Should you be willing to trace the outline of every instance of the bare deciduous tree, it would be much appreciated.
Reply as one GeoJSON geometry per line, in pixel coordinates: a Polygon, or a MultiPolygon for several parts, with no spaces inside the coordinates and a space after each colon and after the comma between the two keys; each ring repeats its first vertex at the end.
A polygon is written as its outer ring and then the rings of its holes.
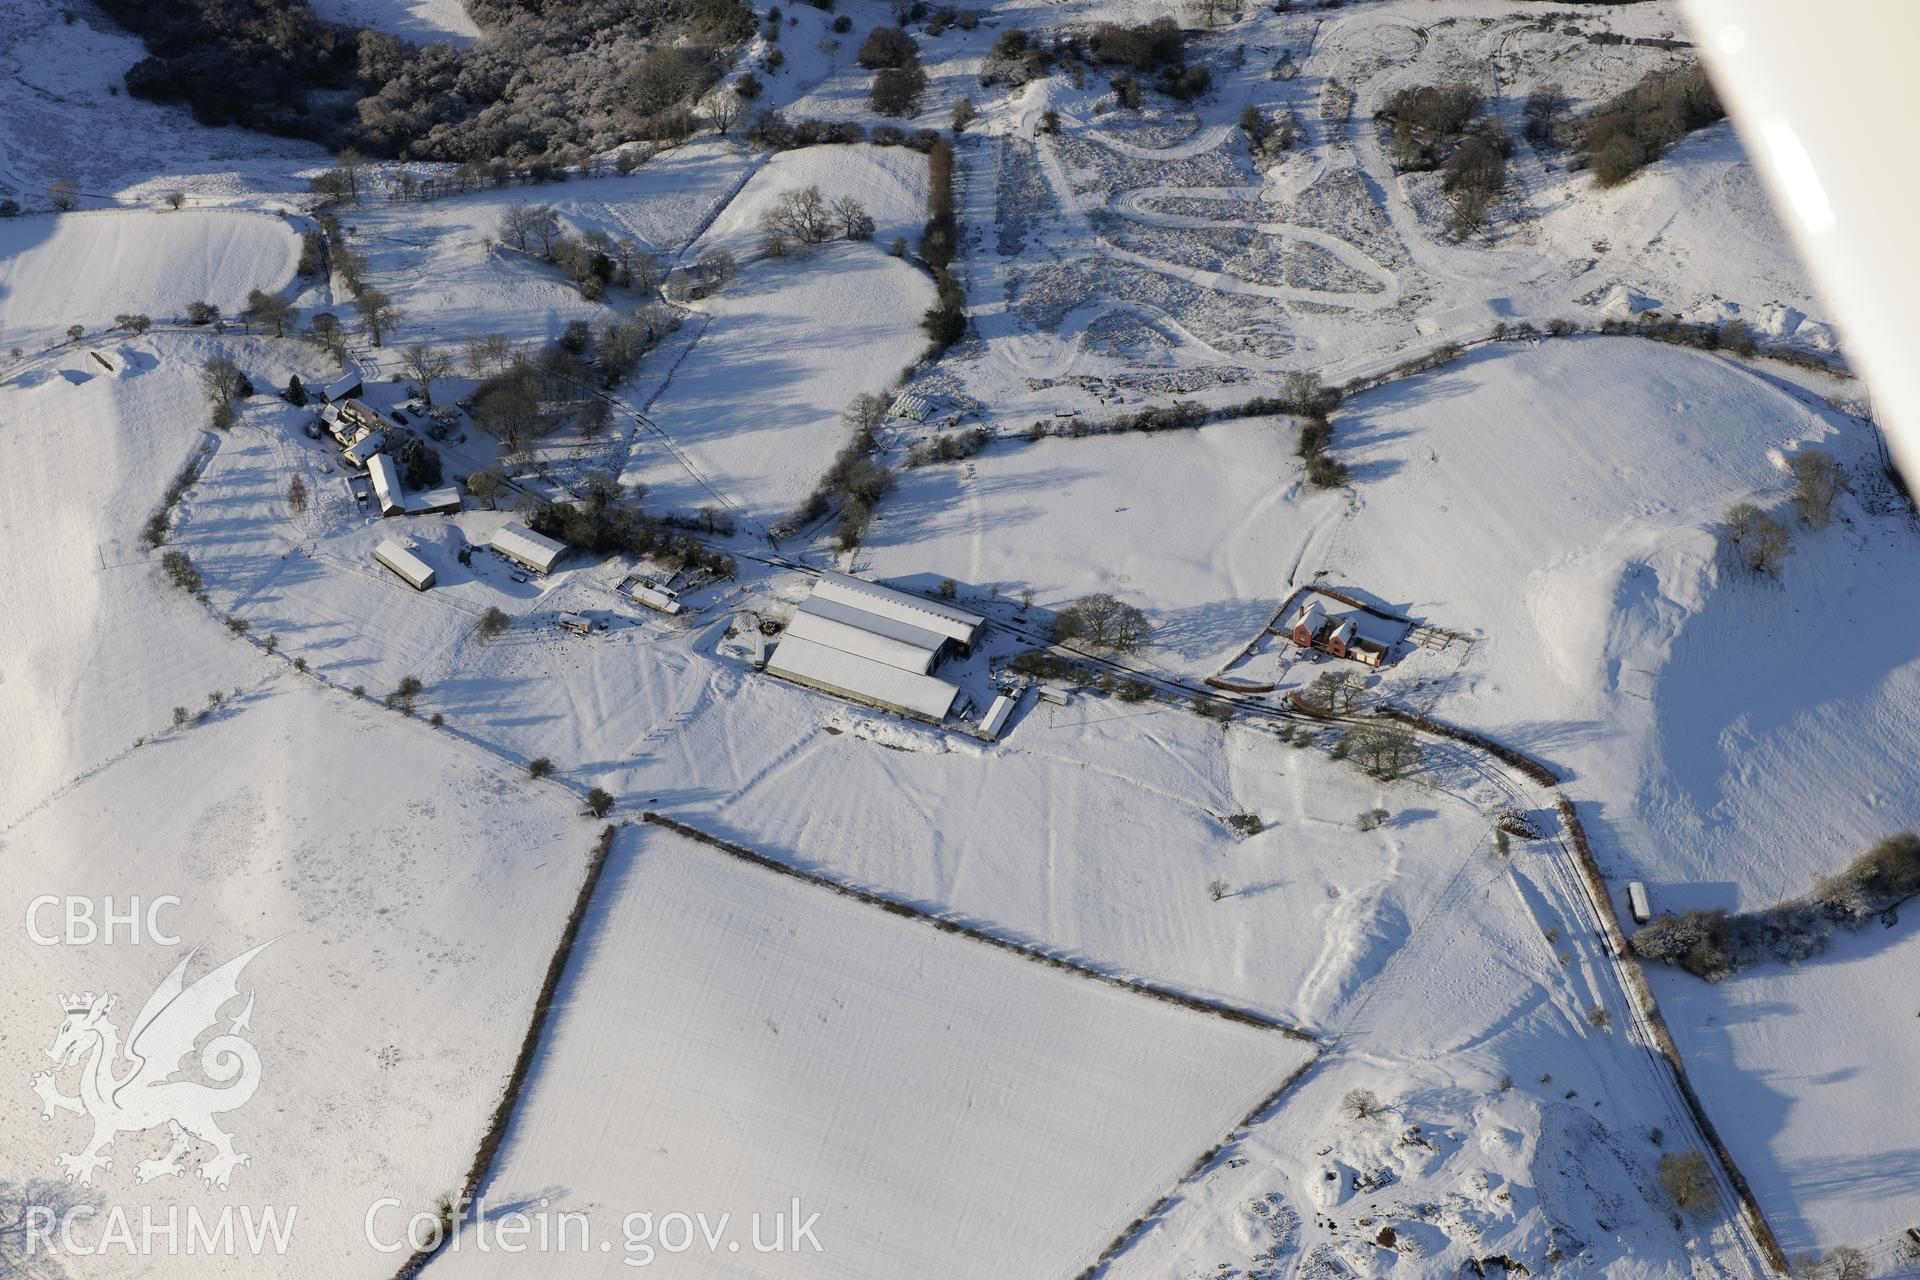
{"type": "Polygon", "coordinates": [[[705,275],[712,289],[719,289],[732,280],[737,272],[737,265],[733,254],[724,248],[712,247],[703,252],[696,264],[705,275]]]}
{"type": "Polygon", "coordinates": [[[1382,1113],[1384,1108],[1377,1097],[1372,1091],[1362,1088],[1356,1088],[1348,1091],[1343,1097],[1342,1108],[1351,1118],[1363,1120],[1372,1118],[1382,1113]]]}
{"type": "Polygon", "coordinates": [[[1662,1155],[1658,1163],[1658,1176],[1662,1187],[1674,1206],[1689,1213],[1698,1214],[1711,1210],[1717,1198],[1709,1165],[1704,1152],[1694,1149],[1662,1155]]]}
{"type": "Polygon", "coordinates": [[[520,204],[509,207],[502,215],[499,227],[499,238],[521,252],[537,252],[544,256],[550,256],[555,242],[559,238],[560,230],[557,214],[550,208],[535,205],[520,204]]]}
{"type": "Polygon", "coordinates": [[[706,117],[717,133],[724,136],[728,134],[731,127],[744,111],[745,101],[728,85],[710,94],[704,105],[706,117]]]}
{"type": "Polygon", "coordinates": [[[503,335],[498,333],[490,333],[482,335],[468,335],[465,341],[465,353],[468,370],[474,377],[483,378],[499,372],[506,368],[512,359],[513,349],[511,342],[503,335]]]}
{"type": "Polygon", "coordinates": [[[209,401],[216,406],[226,406],[230,404],[239,374],[238,366],[229,358],[223,355],[216,355],[208,358],[203,364],[199,375],[201,388],[209,401]]]}
{"type": "Polygon", "coordinates": [[[1142,610],[1105,593],[1095,593],[1083,597],[1060,609],[1054,618],[1053,631],[1055,642],[1074,640],[1093,647],[1121,652],[1131,652],[1138,649],[1147,639],[1151,629],[1142,610]]]}
{"type": "Polygon", "coordinates": [[[787,190],[762,214],[761,225],[770,247],[776,241],[783,245],[813,246],[824,242],[833,236],[833,217],[817,185],[787,190]]]}
{"type": "Polygon", "coordinates": [[[329,313],[322,312],[311,318],[307,331],[307,337],[328,352],[344,368],[348,350],[346,333],[336,317],[329,313]]]}
{"type": "Polygon", "coordinates": [[[474,416],[475,425],[499,439],[508,453],[517,453],[523,444],[537,432],[540,420],[538,401],[531,389],[517,382],[494,389],[482,400],[474,416]]]}
{"type": "Polygon", "coordinates": [[[345,148],[336,156],[337,171],[344,185],[345,193],[357,204],[360,200],[367,161],[366,157],[353,148],[345,148]]]}
{"type": "Polygon", "coordinates": [[[833,203],[833,214],[839,222],[845,238],[852,240],[870,240],[875,232],[875,222],[862,203],[850,196],[844,196],[833,203]]]}
{"type": "Polygon", "coordinates": [[[255,289],[249,293],[245,314],[250,321],[255,321],[272,331],[274,338],[284,337],[286,328],[296,320],[297,312],[289,300],[278,294],[255,289]]]}
{"type": "Polygon", "coordinates": [[[374,347],[381,346],[386,333],[399,322],[403,314],[387,295],[377,289],[365,289],[355,299],[355,307],[374,347]]]}
{"type": "MultiPolygon", "coordinates": [[[[617,267],[619,283],[641,290],[652,290],[660,279],[659,258],[631,237],[623,236],[614,240],[611,252],[617,267]]],[[[708,249],[708,253],[725,251],[708,249]]]]}
{"type": "Polygon", "coordinates": [[[1751,503],[1740,503],[1729,509],[1725,518],[1727,536],[1744,564],[1755,571],[1777,576],[1784,562],[1793,552],[1790,533],[1784,525],[1751,503]]]}
{"type": "Polygon", "coordinates": [[[476,623],[475,632],[484,641],[491,641],[506,633],[513,626],[510,616],[496,606],[490,606],[476,623]]]}
{"type": "Polygon", "coordinates": [[[842,420],[857,433],[865,433],[877,428],[884,420],[890,404],[885,397],[874,393],[864,392],[855,396],[842,412],[842,420]]]}
{"type": "Polygon", "coordinates": [[[1419,760],[1419,748],[1412,731],[1405,726],[1389,721],[1367,721],[1353,726],[1342,736],[1341,743],[1346,755],[1360,763],[1369,773],[1384,780],[1395,780],[1402,776],[1419,760]]]}
{"type": "Polygon", "coordinates": [[[1821,530],[1831,523],[1833,504],[1846,485],[1844,472],[1832,456],[1820,450],[1808,449],[1796,455],[1789,464],[1795,483],[1793,499],[1801,520],[1810,527],[1821,530]]]}
{"type": "Polygon", "coordinates": [[[408,377],[419,384],[424,402],[432,406],[432,385],[434,381],[444,378],[452,372],[453,362],[451,355],[433,348],[423,341],[416,341],[404,348],[401,355],[401,368],[408,377]]]}

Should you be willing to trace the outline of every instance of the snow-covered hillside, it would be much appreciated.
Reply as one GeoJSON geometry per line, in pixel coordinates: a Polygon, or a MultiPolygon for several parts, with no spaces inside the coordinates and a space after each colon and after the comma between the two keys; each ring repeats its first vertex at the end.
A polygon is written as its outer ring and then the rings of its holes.
{"type": "Polygon", "coordinates": [[[207,302],[236,317],[253,289],[275,294],[292,281],[300,253],[300,235],[282,219],[258,212],[183,209],[175,211],[126,210],[21,218],[0,223],[0,345],[35,350],[64,340],[67,327],[78,323],[90,332],[108,329],[119,314],[144,314],[157,321],[183,316],[189,302],[207,302]]]}
{"type": "MultiPolygon", "coordinates": [[[[23,922],[36,895],[67,890],[116,904],[180,900],[155,918],[181,943],[101,946],[36,946],[17,928],[4,944],[11,1000],[0,1026],[0,1071],[13,1084],[0,1115],[8,1184],[47,1178],[67,1197],[216,1213],[224,1202],[295,1207],[299,1218],[284,1256],[100,1256],[101,1275],[391,1275],[394,1262],[367,1244],[363,1216],[381,1195],[427,1207],[463,1173],[521,1042],[541,976],[583,871],[594,833],[570,797],[398,713],[282,675],[229,693],[205,717],[98,766],[6,830],[0,854],[30,874],[9,875],[0,896],[8,920],[23,922]],[[247,1161],[219,1188],[199,1176],[212,1151],[196,1145],[179,1174],[137,1182],[139,1162],[165,1153],[166,1129],[119,1135],[89,1187],[61,1186],[56,1156],[87,1146],[88,1117],[43,1113],[29,1078],[49,1069],[59,1090],[72,1095],[90,1060],[62,1070],[46,1058],[61,1024],[60,994],[79,991],[114,993],[122,1030],[190,948],[189,981],[265,942],[244,976],[260,1068],[253,1098],[220,1119],[247,1161]]],[[[62,913],[43,909],[38,924],[59,934],[62,913]]]]}

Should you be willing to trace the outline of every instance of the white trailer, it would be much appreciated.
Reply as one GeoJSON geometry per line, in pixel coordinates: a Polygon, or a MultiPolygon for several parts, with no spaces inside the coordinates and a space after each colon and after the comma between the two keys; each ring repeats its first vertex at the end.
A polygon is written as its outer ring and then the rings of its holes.
{"type": "Polygon", "coordinates": [[[1644,883],[1639,881],[1631,881],[1627,887],[1630,910],[1635,924],[1644,925],[1650,922],[1651,914],[1647,892],[1644,883]]]}
{"type": "Polygon", "coordinates": [[[435,581],[435,572],[424,560],[392,540],[382,539],[375,548],[374,557],[376,561],[394,573],[419,591],[424,591],[432,587],[435,581]]]}

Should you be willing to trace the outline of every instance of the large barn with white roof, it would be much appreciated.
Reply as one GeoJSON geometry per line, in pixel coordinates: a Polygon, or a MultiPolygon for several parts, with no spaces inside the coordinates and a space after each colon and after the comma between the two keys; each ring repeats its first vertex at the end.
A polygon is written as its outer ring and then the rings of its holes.
{"type": "Polygon", "coordinates": [[[809,597],[795,613],[766,668],[770,673],[863,703],[940,723],[950,712],[959,692],[956,686],[931,674],[945,657],[969,654],[986,624],[983,617],[946,604],[843,574],[823,573],[809,597]]]}

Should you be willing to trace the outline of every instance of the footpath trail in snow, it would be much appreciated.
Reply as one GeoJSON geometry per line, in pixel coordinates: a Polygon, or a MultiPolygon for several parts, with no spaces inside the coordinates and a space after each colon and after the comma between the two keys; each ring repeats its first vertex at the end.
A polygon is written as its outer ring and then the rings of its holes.
{"type": "Polygon", "coordinates": [[[1182,266],[1109,246],[1109,251],[1130,261],[1177,275],[1218,291],[1313,302],[1362,310],[1384,309],[1397,305],[1401,295],[1398,277],[1345,240],[1324,231],[1288,221],[1235,218],[1207,218],[1169,213],[1142,207],[1143,202],[1170,196],[1236,202],[1250,209],[1263,188],[1192,188],[1173,186],[1154,186],[1121,193],[1115,197],[1115,209],[1135,221],[1171,228],[1205,229],[1210,228],[1245,229],[1280,238],[1311,244],[1334,255],[1345,265],[1378,281],[1382,290],[1372,293],[1262,284],[1232,275],[1182,266]]]}

